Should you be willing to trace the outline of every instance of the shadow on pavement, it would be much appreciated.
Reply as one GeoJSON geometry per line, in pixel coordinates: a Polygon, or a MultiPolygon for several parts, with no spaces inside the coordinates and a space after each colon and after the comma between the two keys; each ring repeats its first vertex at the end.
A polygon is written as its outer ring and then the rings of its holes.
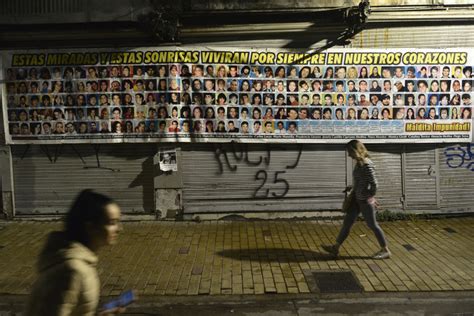
{"type": "Polygon", "coordinates": [[[265,248],[261,249],[235,249],[223,250],[216,253],[218,255],[226,258],[230,258],[236,260],[257,260],[261,262],[286,262],[291,263],[295,262],[297,263],[311,261],[311,260],[318,261],[343,260],[350,259],[371,259],[371,256],[339,256],[335,258],[331,255],[324,253],[309,250],[305,250],[286,248],[265,248]]]}

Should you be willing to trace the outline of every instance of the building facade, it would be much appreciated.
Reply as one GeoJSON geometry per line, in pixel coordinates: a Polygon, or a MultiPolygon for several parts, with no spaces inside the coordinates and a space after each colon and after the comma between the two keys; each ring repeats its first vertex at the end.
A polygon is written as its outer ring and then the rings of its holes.
{"type": "MultiPolygon", "coordinates": [[[[351,183],[352,162],[345,152],[343,140],[297,141],[293,139],[280,141],[201,141],[197,139],[164,142],[152,138],[147,141],[133,142],[57,141],[53,142],[11,141],[9,117],[1,120],[8,133],[2,135],[1,168],[3,213],[9,217],[40,217],[66,213],[71,201],[80,189],[91,188],[113,196],[128,215],[156,218],[204,218],[217,219],[231,214],[249,217],[271,218],[329,215],[340,210],[345,186],[351,183]],[[175,172],[160,168],[164,150],[176,154],[175,172]]],[[[172,8],[168,2],[136,1],[131,7],[128,1],[94,4],[83,1],[43,0],[31,5],[26,1],[4,1],[1,8],[3,48],[4,56],[12,56],[14,52],[80,52],[170,47],[180,50],[224,51],[235,50],[306,52],[311,55],[328,51],[375,51],[394,50],[441,51],[445,50],[473,52],[473,38],[469,35],[474,29],[470,3],[451,1],[371,1],[370,10],[354,1],[270,1],[266,4],[245,3],[231,4],[224,1],[182,2],[172,8]]],[[[380,186],[378,197],[382,209],[398,212],[419,213],[464,213],[473,211],[474,171],[472,133],[468,141],[425,141],[421,139],[399,142],[388,139],[372,142],[368,146],[376,166],[380,186]]],[[[9,116],[7,83],[2,88],[4,116],[9,116]]],[[[5,80],[11,60],[4,57],[1,64],[5,80]]],[[[463,94],[473,95],[472,89],[463,94]]]]}

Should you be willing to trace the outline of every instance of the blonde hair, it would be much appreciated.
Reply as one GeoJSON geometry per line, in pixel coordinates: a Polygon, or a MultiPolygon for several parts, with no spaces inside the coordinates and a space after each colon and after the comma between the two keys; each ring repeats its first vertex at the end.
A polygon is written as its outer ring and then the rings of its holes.
{"type": "Polygon", "coordinates": [[[348,144],[347,142],[346,148],[348,152],[351,152],[355,155],[353,155],[356,160],[358,164],[363,164],[365,159],[370,157],[368,151],[363,143],[358,140],[351,140],[348,144]]]}
{"type": "Polygon", "coordinates": [[[352,79],[356,79],[358,77],[358,73],[356,68],[354,66],[350,66],[348,70],[347,75],[346,77],[352,79]]]}

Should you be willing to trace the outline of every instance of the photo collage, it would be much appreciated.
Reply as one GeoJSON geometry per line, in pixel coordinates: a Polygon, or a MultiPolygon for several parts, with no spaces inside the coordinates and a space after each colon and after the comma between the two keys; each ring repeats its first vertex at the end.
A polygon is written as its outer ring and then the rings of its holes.
{"type": "Polygon", "coordinates": [[[295,134],[304,137],[298,127],[306,120],[346,121],[351,120],[470,120],[472,116],[472,67],[439,65],[419,66],[394,66],[372,65],[358,66],[256,65],[208,64],[178,64],[173,64],[10,68],[6,69],[7,110],[10,136],[14,137],[71,136],[79,137],[89,134],[158,135],[169,137],[176,135],[201,135],[205,137],[224,137],[218,135],[234,133],[242,137],[264,134],[295,134]]]}

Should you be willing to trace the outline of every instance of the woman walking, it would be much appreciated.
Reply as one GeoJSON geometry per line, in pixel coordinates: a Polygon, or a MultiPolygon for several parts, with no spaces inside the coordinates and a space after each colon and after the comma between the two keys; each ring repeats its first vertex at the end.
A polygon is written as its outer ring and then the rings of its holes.
{"type": "Polygon", "coordinates": [[[375,171],[373,163],[369,158],[368,152],[363,143],[357,140],[352,140],[346,146],[349,156],[357,162],[353,171],[353,196],[351,204],[344,219],[342,227],[334,245],[322,245],[322,249],[335,256],[339,255],[339,248],[348,236],[351,228],[358,216],[361,211],[368,226],[374,233],[378,241],[381,248],[373,257],[375,259],[385,259],[391,257],[383,231],[376,221],[376,203],[375,196],[377,188],[377,181],[375,177],[375,171]]]}
{"type": "MultiPolygon", "coordinates": [[[[99,279],[96,266],[98,261],[97,251],[107,245],[115,244],[121,228],[120,220],[121,212],[119,207],[110,197],[88,190],[83,190],[77,197],[65,219],[64,231],[55,231],[50,234],[38,260],[38,277],[32,289],[24,316],[31,316],[43,315],[58,316],[81,315],[86,316],[96,315],[100,289],[99,279]]],[[[101,312],[100,315],[110,315],[123,312],[123,308],[118,308],[101,312]]]]}

